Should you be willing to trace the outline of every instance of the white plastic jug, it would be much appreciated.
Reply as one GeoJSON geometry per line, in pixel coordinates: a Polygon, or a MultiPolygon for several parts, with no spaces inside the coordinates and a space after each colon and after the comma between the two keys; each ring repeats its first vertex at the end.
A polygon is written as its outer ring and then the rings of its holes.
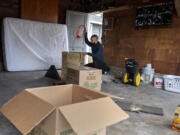
{"type": "Polygon", "coordinates": [[[152,64],[147,64],[147,66],[146,67],[142,69],[142,75],[141,80],[144,82],[142,83],[148,84],[152,83],[153,79],[154,73],[155,72],[151,65],[152,64]]]}

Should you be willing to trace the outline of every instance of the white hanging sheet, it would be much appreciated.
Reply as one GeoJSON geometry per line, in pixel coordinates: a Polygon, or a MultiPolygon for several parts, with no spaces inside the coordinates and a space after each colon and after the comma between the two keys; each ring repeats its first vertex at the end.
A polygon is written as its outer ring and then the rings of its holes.
{"type": "Polygon", "coordinates": [[[3,44],[4,55],[5,67],[7,71],[25,71],[42,70],[46,70],[51,66],[49,65],[54,65],[58,68],[61,68],[62,58],[62,51],[68,51],[68,45],[67,26],[65,25],[50,23],[45,23],[26,20],[13,18],[5,18],[3,21],[3,38],[4,46],[3,44]]]}

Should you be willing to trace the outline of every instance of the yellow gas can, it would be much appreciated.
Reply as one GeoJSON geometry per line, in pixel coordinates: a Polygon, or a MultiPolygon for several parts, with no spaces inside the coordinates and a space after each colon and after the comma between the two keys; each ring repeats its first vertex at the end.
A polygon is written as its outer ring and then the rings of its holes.
{"type": "Polygon", "coordinates": [[[175,111],[173,120],[172,125],[172,129],[176,130],[176,131],[180,132],[180,104],[176,109],[175,111]]]}

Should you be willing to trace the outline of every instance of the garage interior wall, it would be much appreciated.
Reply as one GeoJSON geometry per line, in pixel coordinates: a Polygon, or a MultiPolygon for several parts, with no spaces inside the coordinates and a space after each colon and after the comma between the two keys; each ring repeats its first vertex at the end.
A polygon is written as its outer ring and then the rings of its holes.
{"type": "Polygon", "coordinates": [[[83,0],[59,0],[59,23],[61,24],[65,24],[66,22],[66,12],[67,10],[71,10],[75,11],[84,12],[84,5],[83,7],[84,3],[81,1],[83,0]]]}
{"type": "Polygon", "coordinates": [[[32,1],[26,0],[21,0],[21,17],[22,19],[26,19],[38,21],[54,23],[58,23],[58,0],[30,0],[32,1]]]}
{"type": "MultiPolygon", "coordinates": [[[[31,1],[27,0],[1,0],[0,3],[0,22],[2,26],[2,21],[4,17],[10,17],[21,18],[21,15],[25,16],[22,18],[46,22],[48,22],[52,21],[57,23],[57,19],[58,21],[58,23],[65,24],[66,16],[66,11],[69,10],[81,11],[83,10],[82,6],[83,7],[80,2],[82,0],[73,0],[73,2],[70,0],[58,0],[58,2],[53,2],[52,1],[52,0],[36,0],[33,3],[33,0],[31,1]],[[59,10],[52,10],[52,11],[49,9],[49,5],[48,2],[51,2],[53,6],[57,7],[57,6],[53,4],[58,4],[58,9],[59,10]],[[32,8],[30,13],[24,11],[26,6],[26,4],[30,7],[34,6],[33,7],[35,8],[32,8]],[[34,16],[34,12],[37,12],[39,9],[39,13],[43,12],[43,14],[47,14],[42,18],[42,16],[35,13],[38,15],[34,16]],[[42,8],[37,8],[38,3],[37,1],[41,1],[43,3],[42,8]],[[49,13],[49,12],[54,14],[52,15],[54,16],[54,20],[52,17],[52,19],[47,16],[49,13]],[[23,9],[21,1],[22,3],[22,1],[26,2],[23,9]],[[32,9],[37,9],[37,11],[32,11],[32,9]],[[55,11],[57,12],[55,13],[53,13],[55,11]],[[23,10],[20,9],[22,8],[23,10]],[[35,3],[36,1],[37,3],[35,3]],[[58,17],[57,15],[58,13],[58,17]],[[28,1],[28,4],[27,2],[28,1]],[[55,14],[55,17],[54,15],[55,14]]],[[[2,37],[2,33],[0,33],[1,38],[0,39],[0,71],[2,70],[3,66],[3,60],[2,45],[2,41],[1,43],[2,37]]],[[[56,1],[57,0],[53,0],[53,1],[56,1]]],[[[1,31],[1,26],[0,29],[1,31]]]]}
{"type": "Polygon", "coordinates": [[[142,29],[136,29],[134,24],[135,20],[135,9],[127,9],[129,10],[113,12],[104,14],[104,17],[113,17],[114,21],[113,30],[103,30],[103,37],[104,53],[105,59],[108,64],[112,66],[124,67],[124,58],[134,58],[138,60],[141,68],[150,62],[155,69],[155,71],[159,73],[180,75],[180,18],[177,18],[176,13],[174,13],[173,20],[172,24],[168,26],[162,26],[150,27],[142,29]]]}
{"type": "MultiPolygon", "coordinates": [[[[132,57],[138,59],[141,67],[146,65],[147,63],[151,63],[156,70],[156,72],[174,74],[180,75],[180,70],[179,72],[180,64],[180,54],[179,56],[180,49],[180,45],[179,47],[180,40],[178,39],[180,30],[180,19],[177,18],[175,13],[174,16],[172,25],[163,27],[154,27],[143,29],[134,29],[134,17],[135,9],[129,9],[131,10],[112,12],[114,13],[105,13],[104,16],[114,17],[115,19],[114,23],[114,27],[112,31],[107,31],[103,30],[103,43],[105,47],[104,51],[106,60],[109,65],[123,67],[124,63],[123,58],[126,57],[132,57]]],[[[71,10],[85,12],[92,12],[91,10],[96,11],[94,10],[102,9],[102,5],[95,2],[90,2],[90,0],[86,0],[87,4],[82,0],[58,0],[58,23],[64,24],[66,19],[66,11],[71,10]]],[[[1,23],[3,17],[13,17],[20,18],[21,4],[21,0],[1,0],[0,5],[0,15],[1,23]]],[[[108,0],[106,5],[104,2],[104,8],[105,8],[112,4],[112,5],[119,6],[128,4],[133,5],[133,4],[137,5],[141,5],[141,1],[121,0],[108,0]]],[[[155,2],[170,1],[172,0],[142,0],[142,1],[149,5],[148,1],[151,3],[155,2]]],[[[1,69],[1,64],[3,59],[2,54],[2,46],[0,43],[0,71],[1,69]]],[[[48,7],[45,11],[49,11],[48,7]]]]}
{"type": "MultiPolygon", "coordinates": [[[[4,17],[12,17],[19,18],[20,16],[20,0],[1,0],[0,3],[0,23],[2,27],[2,21],[4,17]]],[[[2,70],[3,66],[2,67],[3,60],[2,45],[2,36],[0,39],[0,71],[2,70]]],[[[2,30],[0,26],[0,31],[1,31],[3,31],[2,30]]],[[[1,33],[2,32],[0,32],[0,37],[1,35],[1,33]]]]}

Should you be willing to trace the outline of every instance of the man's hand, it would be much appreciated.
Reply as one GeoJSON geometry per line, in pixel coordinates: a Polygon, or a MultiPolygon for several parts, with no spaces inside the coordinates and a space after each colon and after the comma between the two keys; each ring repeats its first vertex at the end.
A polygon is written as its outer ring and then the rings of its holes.
{"type": "Polygon", "coordinates": [[[86,53],[87,55],[92,56],[92,53],[86,53]]]}
{"type": "Polygon", "coordinates": [[[86,27],[84,27],[84,32],[86,35],[87,32],[86,27]]]}

